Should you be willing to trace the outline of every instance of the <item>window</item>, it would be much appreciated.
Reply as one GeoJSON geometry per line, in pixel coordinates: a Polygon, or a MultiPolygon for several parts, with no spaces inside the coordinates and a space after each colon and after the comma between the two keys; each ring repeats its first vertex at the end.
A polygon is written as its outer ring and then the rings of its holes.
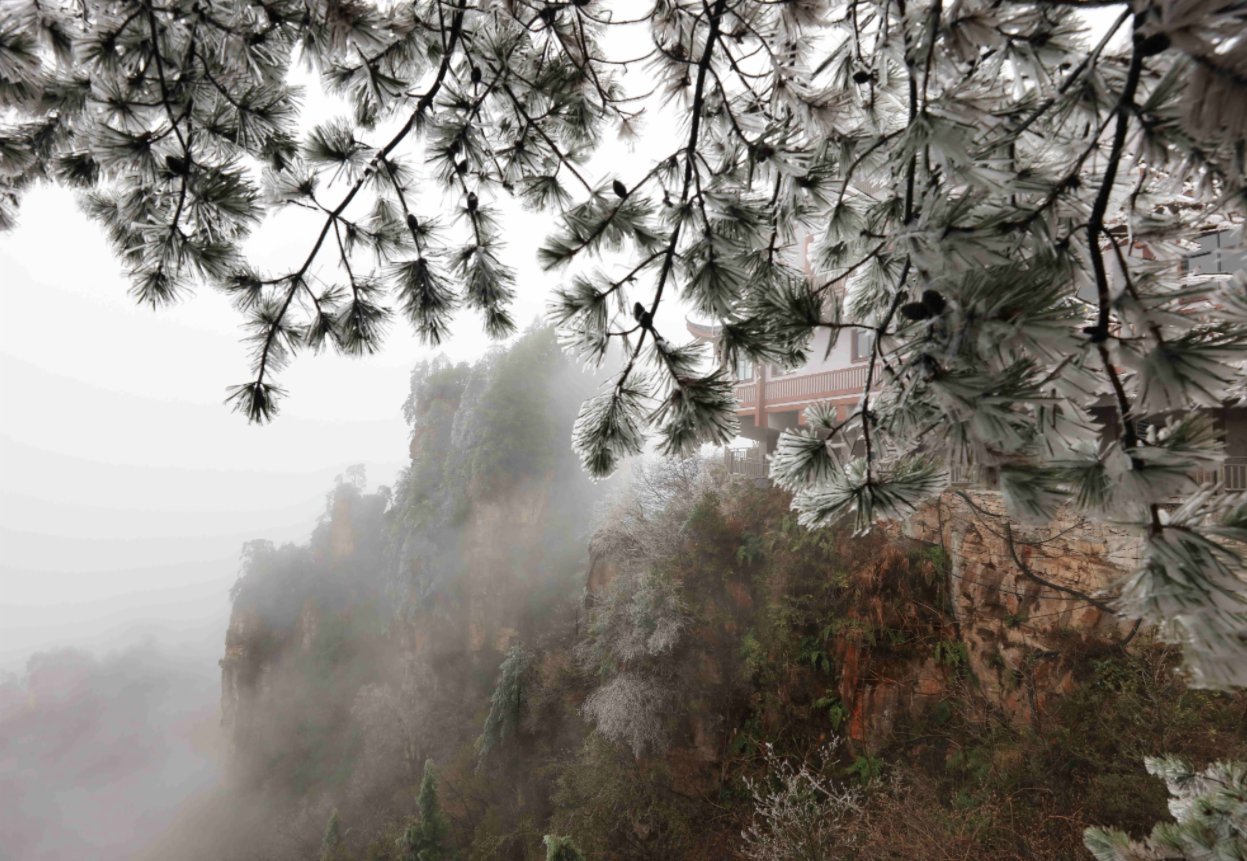
{"type": "Polygon", "coordinates": [[[1189,274],[1208,274],[1231,273],[1247,264],[1247,253],[1243,246],[1243,237],[1240,231],[1233,230],[1222,230],[1204,234],[1198,238],[1199,250],[1185,257],[1183,271],[1189,274]]]}
{"type": "Polygon", "coordinates": [[[851,357],[853,361],[864,361],[870,358],[873,347],[874,333],[857,329],[853,329],[851,339],[851,357]]]}

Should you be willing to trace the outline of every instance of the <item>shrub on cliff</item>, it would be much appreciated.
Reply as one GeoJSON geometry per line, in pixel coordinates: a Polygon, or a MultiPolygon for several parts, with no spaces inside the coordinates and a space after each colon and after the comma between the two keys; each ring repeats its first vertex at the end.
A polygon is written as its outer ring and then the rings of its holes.
{"type": "Polygon", "coordinates": [[[862,787],[850,785],[834,777],[839,740],[833,738],[807,759],[796,761],[778,754],[769,743],[763,750],[765,771],[762,777],[744,781],[753,807],[752,817],[741,835],[742,856],[749,861],[825,861],[846,855],[853,847],[855,826],[863,811],[867,796],[862,787]]]}
{"type": "Polygon", "coordinates": [[[551,835],[546,835],[543,840],[543,844],[546,848],[546,861],[586,861],[570,838],[551,835]]]}
{"type": "Polygon", "coordinates": [[[438,776],[436,768],[431,759],[425,763],[423,776],[417,799],[419,817],[417,821],[408,825],[399,841],[400,861],[451,861],[453,854],[448,844],[449,825],[442,811],[438,791],[438,776]]]}
{"type": "Polygon", "coordinates": [[[590,694],[583,704],[583,714],[603,737],[628,747],[637,759],[646,754],[661,754],[667,746],[666,718],[676,693],[659,679],[625,671],[613,677],[590,694]]]}
{"type": "Polygon", "coordinates": [[[522,647],[516,646],[509,650],[498,671],[498,679],[490,699],[489,710],[482,732],[476,743],[478,754],[482,761],[501,743],[518,733],[525,696],[526,676],[531,667],[532,657],[522,647]]]}
{"type": "Polygon", "coordinates": [[[331,813],[326,825],[321,844],[319,861],[346,861],[346,853],[340,819],[338,811],[334,809],[331,813]]]}

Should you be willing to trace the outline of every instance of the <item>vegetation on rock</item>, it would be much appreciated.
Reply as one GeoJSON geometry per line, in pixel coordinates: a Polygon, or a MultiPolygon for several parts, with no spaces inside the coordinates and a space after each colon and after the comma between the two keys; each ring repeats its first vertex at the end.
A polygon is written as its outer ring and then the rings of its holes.
{"type": "MultiPolygon", "coordinates": [[[[348,481],[310,548],[274,551],[243,578],[236,615],[268,594],[302,608],[315,585],[317,612],[269,612],[280,636],[258,635],[260,672],[279,691],[283,674],[317,666],[340,696],[300,699],[299,731],[265,737],[296,752],[268,759],[261,793],[288,797],[278,820],[318,841],[331,806],[351,825],[343,844],[352,861],[410,861],[433,832],[441,852],[462,859],[578,857],[600,861],[749,858],[990,859],[1085,857],[1082,831],[1100,825],[1140,835],[1165,813],[1165,798],[1140,763],[1161,750],[1198,762],[1247,758],[1243,695],[1189,690],[1177,674],[1177,652],[1140,634],[1128,645],[1072,630],[1060,660],[1072,678],[1019,715],[1001,707],[999,686],[980,684],[967,657],[967,636],[987,637],[1001,619],[957,616],[944,549],[879,533],[856,537],[843,527],[809,531],[790,510],[785,492],[731,480],[704,462],[671,462],[640,470],[596,508],[573,493],[581,517],[596,509],[594,535],[556,536],[538,522],[507,528],[518,563],[499,569],[491,544],[471,538],[472,523],[484,517],[496,542],[499,505],[514,517],[563,487],[540,475],[500,476],[498,483],[413,486],[411,475],[461,476],[489,435],[458,435],[454,427],[466,401],[493,390],[490,375],[516,361],[540,378],[564,371],[535,333],[524,352],[496,356],[479,369],[436,367],[416,377],[412,469],[389,505],[348,481]],[[460,499],[459,536],[439,544],[402,540],[448,522],[432,497],[460,499]],[[354,590],[315,584],[341,570],[359,578],[354,590]],[[389,614],[372,615],[373,595],[387,595],[389,614]],[[300,825],[306,807],[320,809],[319,820],[300,825]],[[419,765],[436,755],[438,776],[419,765]],[[318,555],[317,546],[346,553],[336,558],[318,555]],[[376,579],[354,564],[376,565],[376,579]]],[[[551,452],[555,475],[579,476],[570,454],[551,452]]],[[[1012,683],[1025,690],[1045,682],[1024,663],[1012,683]]],[[[260,696],[250,706],[253,719],[283,705],[260,696]]],[[[271,859],[299,857],[271,843],[271,859]]],[[[1051,659],[1034,646],[1033,668],[1051,659]]]]}

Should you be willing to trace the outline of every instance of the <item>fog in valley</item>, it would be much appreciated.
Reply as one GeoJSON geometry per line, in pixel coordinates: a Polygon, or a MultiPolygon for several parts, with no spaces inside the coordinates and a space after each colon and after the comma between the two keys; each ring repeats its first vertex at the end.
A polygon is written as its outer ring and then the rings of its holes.
{"type": "Polygon", "coordinates": [[[94,655],[77,648],[54,649],[33,655],[22,675],[12,675],[0,685],[0,793],[6,800],[0,809],[0,857],[35,861],[88,858],[104,861],[126,861],[168,828],[185,804],[215,788],[220,777],[219,692],[210,654],[178,651],[151,643],[94,655]]]}
{"type": "MultiPolygon", "coordinates": [[[[305,541],[324,512],[326,494],[347,465],[363,464],[377,482],[390,482],[404,462],[408,431],[400,411],[412,367],[422,353],[405,331],[396,330],[392,350],[366,364],[337,357],[307,357],[301,396],[272,428],[253,428],[221,406],[222,390],[242,362],[234,311],[210,292],[158,315],[135,307],[98,229],[79,213],[69,193],[44,189],[26,198],[21,227],[0,239],[0,264],[8,309],[0,318],[0,401],[6,405],[0,432],[0,792],[0,860],[130,859],[174,822],[179,808],[205,795],[221,778],[220,660],[243,543],[260,537],[280,543],[305,541]],[[55,345],[44,322],[54,319],[55,345]]],[[[487,346],[470,324],[448,352],[470,358],[487,346]]],[[[523,306],[531,317],[540,307],[536,300],[523,306]]]]}
{"type": "MultiPolygon", "coordinates": [[[[276,839],[280,851],[300,851],[318,840],[325,813],[318,802],[292,813],[288,791],[268,792],[247,780],[222,713],[222,668],[231,609],[231,589],[256,561],[248,543],[261,540],[294,557],[288,579],[259,584],[275,634],[298,617],[305,596],[379,606],[409,589],[396,574],[396,534],[427,567],[418,590],[427,597],[448,582],[465,501],[451,483],[492,481],[491,475],[535,475],[552,466],[579,490],[542,489],[575,505],[589,486],[571,457],[566,438],[573,414],[592,381],[575,371],[551,371],[529,386],[519,366],[502,379],[462,376],[453,362],[482,355],[488,344],[469,327],[434,366],[398,332],[394,348],[368,364],[327,357],[309,358],[301,396],[273,427],[251,428],[220,406],[220,386],[239,359],[232,313],[206,294],[155,319],[131,306],[102,241],[62,193],[32,194],[22,226],[0,243],[5,273],[25,287],[10,292],[19,312],[0,317],[0,398],[23,408],[6,412],[0,435],[0,796],[0,860],[245,858],[245,847],[276,839]],[[464,458],[459,475],[421,474],[408,481],[406,493],[427,496],[428,520],[404,532],[373,517],[364,554],[324,567],[316,560],[341,489],[361,490],[383,510],[376,487],[393,484],[406,464],[414,401],[413,366],[421,373],[458,374],[495,423],[511,410],[536,417],[517,446],[502,446],[487,464],[464,458]],[[70,347],[53,352],[20,321],[56,314],[70,347]],[[49,256],[57,221],[72,221],[81,253],[49,256]]],[[[290,704],[254,717],[258,735],[298,731],[301,708],[342,698],[349,711],[363,672],[375,691],[402,687],[387,646],[361,645],[345,678],[307,680],[300,669],[272,668],[273,685],[290,704]]],[[[561,577],[583,569],[587,519],[553,521],[550,558],[563,557],[561,577]]],[[[421,468],[444,467],[450,448],[480,452],[470,437],[485,424],[465,414],[451,422],[455,401],[449,405],[439,451],[421,468]]],[[[352,742],[339,726],[320,740],[347,748],[352,742]]],[[[378,629],[388,625],[388,610],[369,610],[378,629]]],[[[550,338],[540,355],[558,356],[550,338]]],[[[556,600],[576,597],[571,583],[556,600]]]]}

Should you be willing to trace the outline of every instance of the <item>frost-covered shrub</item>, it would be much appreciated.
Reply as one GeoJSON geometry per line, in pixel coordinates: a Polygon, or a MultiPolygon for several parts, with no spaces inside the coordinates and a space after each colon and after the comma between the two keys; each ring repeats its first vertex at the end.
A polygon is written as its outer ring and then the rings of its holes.
{"type": "Polygon", "coordinates": [[[807,760],[797,761],[776,754],[769,743],[763,749],[768,772],[763,779],[745,781],[753,803],[753,818],[742,833],[741,856],[750,861],[829,861],[842,856],[842,852],[852,841],[851,826],[862,812],[866,794],[862,787],[842,785],[828,776],[839,741],[834,738],[807,760]]]}
{"type": "Polygon", "coordinates": [[[582,660],[592,669],[608,672],[616,668],[634,666],[650,658],[657,658],[669,654],[674,650],[686,623],[687,611],[676,584],[671,579],[650,571],[641,571],[620,575],[590,608],[589,637],[581,651],[582,660]]]}
{"type": "Polygon", "coordinates": [[[582,708],[584,714],[602,735],[611,741],[628,746],[637,758],[647,753],[661,752],[666,747],[667,735],[663,718],[671,699],[671,691],[655,678],[636,673],[626,672],[615,677],[592,693],[586,700],[582,708]]]}
{"type": "Polygon", "coordinates": [[[583,667],[608,679],[584,702],[583,713],[606,738],[627,745],[637,757],[647,752],[662,752],[666,742],[663,717],[671,698],[666,677],[668,668],[664,662],[676,648],[686,624],[687,610],[673,581],[649,570],[621,574],[605,593],[591,608],[588,636],[578,647],[578,656],[583,667]]]}
{"type": "Polygon", "coordinates": [[[593,555],[608,560],[616,572],[610,584],[590,601],[586,637],[577,645],[577,656],[582,668],[604,680],[585,702],[582,712],[606,738],[627,745],[636,756],[664,749],[666,738],[663,717],[671,687],[668,678],[672,657],[689,620],[678,572],[667,570],[671,559],[676,557],[685,537],[685,525],[694,504],[707,488],[707,476],[698,460],[668,461],[637,468],[632,482],[610,509],[593,540],[593,555]]]}
{"type": "Polygon", "coordinates": [[[715,477],[702,461],[696,458],[683,459],[667,458],[659,461],[638,463],[633,469],[630,482],[614,500],[602,517],[602,524],[593,535],[592,544],[595,554],[609,556],[617,565],[651,566],[654,561],[672,555],[684,540],[686,520],[696,502],[714,486],[715,477]]]}
{"type": "Polygon", "coordinates": [[[576,847],[571,838],[553,835],[545,835],[543,841],[546,851],[546,861],[584,861],[584,857],[576,847]]]}

